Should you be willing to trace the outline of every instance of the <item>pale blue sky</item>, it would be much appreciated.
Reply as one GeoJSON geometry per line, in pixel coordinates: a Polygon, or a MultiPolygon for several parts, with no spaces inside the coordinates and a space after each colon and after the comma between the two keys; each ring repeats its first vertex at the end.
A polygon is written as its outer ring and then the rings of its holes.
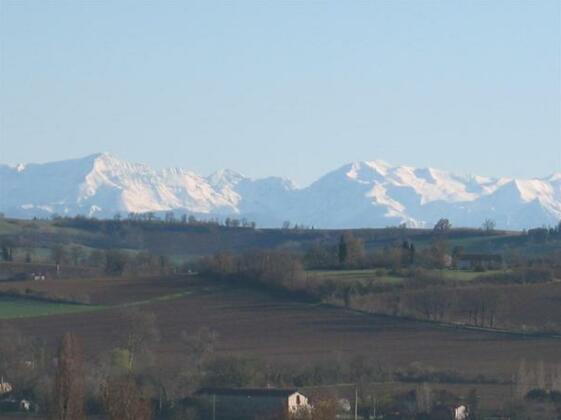
{"type": "Polygon", "coordinates": [[[348,161],[381,159],[398,164],[435,167],[459,172],[526,177],[543,176],[561,169],[561,13],[559,0],[509,1],[280,1],[191,2],[175,1],[0,1],[1,68],[0,73],[0,161],[5,163],[49,161],[108,151],[124,159],[148,163],[157,167],[180,166],[206,174],[220,168],[232,168],[250,176],[281,175],[304,184],[348,161]]]}

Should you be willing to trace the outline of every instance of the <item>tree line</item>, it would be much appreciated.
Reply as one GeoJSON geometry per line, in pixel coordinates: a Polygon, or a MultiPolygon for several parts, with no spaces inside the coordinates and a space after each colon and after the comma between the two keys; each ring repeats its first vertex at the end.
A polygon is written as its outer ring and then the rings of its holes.
{"type": "MultiPolygon", "coordinates": [[[[150,312],[127,309],[120,314],[121,335],[116,347],[104,349],[94,358],[89,356],[83,340],[75,333],[66,333],[59,341],[56,349],[7,325],[0,325],[0,374],[13,386],[12,401],[24,400],[30,403],[29,409],[52,420],[80,420],[93,415],[102,415],[109,420],[123,420],[176,419],[191,420],[212,418],[209,400],[198,398],[195,391],[201,387],[297,387],[349,383],[356,384],[357,412],[367,418],[375,412],[381,415],[388,415],[408,405],[407,412],[414,418],[421,413],[429,413],[438,408],[445,395],[425,383],[503,383],[501,379],[467,375],[451,370],[440,370],[418,363],[399,368],[381,365],[365,354],[336,360],[325,360],[314,363],[289,363],[271,364],[257,358],[222,355],[215,351],[219,338],[215,332],[206,328],[191,332],[183,332],[177,337],[183,350],[174,358],[173,369],[162,369],[155,355],[160,338],[156,317],[150,312]],[[373,392],[368,383],[394,380],[412,384],[413,392],[392,394],[373,392]]],[[[339,407],[336,393],[315,395],[312,412],[296,415],[272,413],[270,417],[280,420],[335,420],[339,407]]],[[[449,402],[460,402],[461,398],[448,393],[445,399],[449,402]]],[[[529,373],[518,381],[530,387],[529,373]]],[[[11,411],[8,407],[0,399],[0,411],[11,411]]]]}

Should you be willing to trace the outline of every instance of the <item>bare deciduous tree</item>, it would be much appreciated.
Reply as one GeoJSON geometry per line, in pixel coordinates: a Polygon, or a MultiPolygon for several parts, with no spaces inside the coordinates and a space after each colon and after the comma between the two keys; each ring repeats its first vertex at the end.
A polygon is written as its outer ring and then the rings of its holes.
{"type": "Polygon", "coordinates": [[[40,340],[32,338],[23,334],[14,327],[7,325],[0,325],[0,374],[18,390],[24,393],[32,389],[37,385],[45,371],[47,360],[43,344],[40,340]]]}
{"type": "Polygon", "coordinates": [[[142,311],[137,308],[129,308],[122,312],[126,325],[126,334],[124,347],[128,352],[130,356],[129,365],[129,370],[133,370],[139,358],[149,354],[151,345],[159,340],[159,331],[156,324],[156,316],[151,312],[142,311]]]}
{"type": "Polygon", "coordinates": [[[216,332],[205,327],[203,327],[193,334],[189,334],[184,331],[181,335],[181,339],[186,348],[186,352],[193,365],[198,366],[202,365],[213,353],[216,345],[217,337],[216,332]]]}
{"type": "Polygon", "coordinates": [[[496,224],[494,220],[492,219],[485,219],[485,220],[482,225],[483,230],[487,232],[492,232],[495,230],[496,224]]]}
{"type": "Polygon", "coordinates": [[[437,321],[443,320],[452,304],[451,295],[444,290],[432,289],[431,290],[421,291],[412,296],[412,307],[422,314],[423,314],[426,319],[437,321]]]}
{"type": "Polygon", "coordinates": [[[354,237],[351,232],[347,232],[342,235],[340,239],[338,251],[339,263],[344,266],[349,267],[354,267],[359,266],[364,256],[364,247],[362,241],[359,239],[354,237]]]}
{"type": "Polygon", "coordinates": [[[52,396],[51,417],[52,420],[78,420],[85,419],[84,407],[85,391],[84,377],[83,354],[82,346],[78,338],[74,334],[68,333],[63,336],[58,352],[57,365],[52,396]]]}
{"type": "Polygon", "coordinates": [[[420,413],[430,413],[432,406],[432,392],[430,387],[428,383],[424,382],[416,389],[416,394],[417,411],[420,413]]]}
{"type": "Polygon", "coordinates": [[[107,413],[109,420],[149,420],[151,417],[150,401],[142,392],[132,375],[128,374],[120,377],[113,378],[109,378],[106,382],[103,388],[103,401],[106,413],[107,413]]]}
{"type": "Polygon", "coordinates": [[[450,231],[452,226],[449,220],[445,218],[442,218],[438,220],[433,229],[435,232],[440,233],[444,233],[450,231]]]}
{"type": "Polygon", "coordinates": [[[448,264],[447,258],[450,258],[448,254],[449,247],[448,242],[439,238],[435,238],[432,242],[430,249],[431,265],[436,268],[445,268],[448,264]]]}
{"type": "Polygon", "coordinates": [[[83,248],[77,245],[73,245],[70,249],[70,254],[72,261],[73,266],[78,266],[84,256],[84,253],[83,248]]]}
{"type": "Polygon", "coordinates": [[[495,290],[484,288],[478,288],[462,294],[460,300],[460,309],[467,317],[467,323],[470,324],[483,327],[485,326],[494,327],[496,322],[496,314],[499,307],[500,299],[499,293],[495,290]]]}
{"type": "Polygon", "coordinates": [[[61,245],[55,245],[51,250],[51,256],[54,263],[58,265],[62,264],[66,261],[67,257],[67,253],[65,247],[61,245]]]}

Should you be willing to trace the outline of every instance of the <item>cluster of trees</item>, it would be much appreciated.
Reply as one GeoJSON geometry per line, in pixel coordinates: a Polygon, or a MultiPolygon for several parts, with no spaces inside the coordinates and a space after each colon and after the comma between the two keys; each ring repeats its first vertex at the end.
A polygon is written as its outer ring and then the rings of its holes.
{"type": "Polygon", "coordinates": [[[449,232],[452,228],[452,224],[450,223],[449,219],[445,218],[440,218],[434,226],[433,228],[433,232],[441,234],[449,232]]]}
{"type": "Polygon", "coordinates": [[[530,229],[525,232],[529,241],[537,243],[545,243],[551,240],[561,240],[561,220],[558,225],[554,227],[542,227],[530,229]]]}
{"type": "MultiPolygon", "coordinates": [[[[11,396],[17,401],[24,399],[33,403],[32,410],[41,412],[54,420],[84,420],[86,416],[103,414],[110,420],[139,420],[177,418],[197,418],[184,413],[185,407],[175,407],[176,402],[191,394],[200,383],[208,361],[214,351],[215,334],[205,329],[192,334],[182,333],[179,338],[183,346],[183,352],[175,358],[178,368],[171,372],[162,372],[153,355],[155,347],[159,340],[159,333],[154,315],[135,309],[125,309],[121,315],[121,335],[117,347],[103,352],[91,362],[86,359],[82,340],[75,334],[69,333],[63,336],[55,353],[45,342],[31,338],[8,326],[0,325],[0,373],[12,386],[11,396]]],[[[0,411],[4,408],[0,401],[0,411]]]]}
{"type": "Polygon", "coordinates": [[[139,274],[137,273],[150,274],[165,274],[176,270],[168,257],[154,255],[146,251],[142,251],[134,253],[116,249],[94,249],[90,251],[78,245],[72,245],[68,246],[60,245],[54,245],[51,250],[51,261],[55,264],[60,265],[85,266],[99,269],[108,275],[121,275],[126,273],[139,274]]]}
{"type": "MultiPolygon", "coordinates": [[[[58,347],[52,354],[46,343],[21,334],[16,329],[0,326],[0,371],[5,379],[12,384],[14,398],[32,401],[34,409],[54,420],[70,419],[79,420],[91,415],[103,415],[110,420],[187,419],[209,418],[210,408],[208,402],[194,397],[196,388],[209,386],[232,387],[263,387],[268,386],[295,387],[350,383],[356,384],[357,411],[360,416],[387,415],[397,412],[415,417],[423,413],[437,415],[441,407],[460,402],[467,403],[473,416],[478,413],[478,397],[475,389],[463,400],[452,394],[439,390],[435,383],[505,383],[497,378],[465,375],[453,370],[443,371],[417,363],[396,369],[382,365],[364,355],[334,360],[325,360],[312,364],[293,363],[272,365],[259,359],[234,356],[220,356],[215,353],[217,335],[210,330],[204,328],[194,333],[181,333],[178,338],[184,347],[174,358],[174,370],[161,369],[153,353],[160,338],[155,317],[149,313],[129,309],[122,313],[124,324],[118,346],[91,361],[85,355],[85,349],[80,337],[74,334],[65,334],[58,347]],[[373,391],[368,383],[394,380],[416,383],[411,391],[396,393],[373,391]]],[[[542,362],[530,367],[524,361],[512,379],[520,398],[554,401],[561,387],[561,369],[557,366],[545,366],[542,362]]],[[[281,417],[287,420],[334,420],[339,407],[335,393],[314,399],[314,411],[296,416],[281,417]]]]}
{"type": "MultiPolygon", "coordinates": [[[[361,241],[346,233],[341,238],[337,246],[314,245],[302,259],[297,255],[279,251],[263,251],[236,255],[223,253],[201,259],[199,271],[212,277],[250,285],[257,285],[277,291],[297,292],[298,296],[319,301],[344,305],[345,307],[392,315],[419,318],[434,321],[460,323],[466,325],[488,328],[521,329],[499,315],[508,311],[508,302],[501,298],[500,288],[505,284],[523,284],[552,281],[561,275],[561,259],[547,256],[517,259],[510,269],[500,272],[482,275],[469,282],[445,278],[443,272],[424,269],[444,266],[443,258],[449,252],[446,242],[441,239],[434,240],[431,246],[418,253],[410,242],[405,241],[401,246],[390,247],[369,254],[365,252],[361,241]],[[376,281],[376,274],[368,281],[343,278],[324,279],[319,275],[303,270],[306,266],[315,268],[319,266],[332,268],[385,267],[378,275],[382,277],[387,273],[400,274],[402,281],[390,283],[376,281]]],[[[455,249],[452,254],[460,255],[461,250],[455,249]]]]}
{"type": "Polygon", "coordinates": [[[528,257],[506,258],[509,268],[500,272],[484,273],[470,282],[447,279],[442,271],[432,270],[450,266],[463,252],[462,247],[455,247],[451,250],[445,238],[434,237],[430,246],[418,251],[410,241],[367,252],[362,241],[349,233],[344,233],[337,244],[315,244],[302,256],[281,251],[263,251],[246,253],[241,255],[222,253],[200,260],[200,272],[218,278],[290,292],[297,292],[298,296],[371,312],[410,317],[442,322],[452,322],[479,327],[494,328],[521,329],[498,315],[508,310],[508,303],[501,298],[499,288],[506,284],[523,284],[549,282],[561,277],[561,258],[555,253],[538,257],[528,257]],[[376,269],[370,280],[335,277],[328,279],[305,269],[353,269],[372,268],[376,269]],[[401,277],[401,282],[376,282],[377,277],[383,277],[389,274],[401,277]]]}
{"type": "Polygon", "coordinates": [[[225,280],[264,287],[277,291],[291,291],[302,290],[306,276],[299,256],[288,252],[271,250],[267,251],[258,251],[237,255],[226,253],[219,253],[211,257],[204,257],[199,260],[198,267],[200,273],[225,280]]]}
{"type": "Polygon", "coordinates": [[[1,243],[0,244],[0,248],[1,254],[3,261],[9,262],[14,260],[14,251],[15,245],[13,241],[9,239],[3,239],[1,243]]]}
{"type": "Polygon", "coordinates": [[[399,283],[393,284],[380,284],[373,281],[368,282],[347,280],[339,281],[335,280],[315,281],[308,279],[306,283],[308,293],[319,300],[355,309],[388,315],[426,319],[431,321],[448,322],[457,322],[467,325],[492,328],[497,326],[497,315],[502,306],[503,302],[496,288],[483,285],[470,286],[446,280],[439,276],[421,269],[411,270],[409,276],[399,283]]]}
{"type": "Polygon", "coordinates": [[[21,238],[5,237],[0,240],[0,261],[9,262],[13,262],[20,259],[28,263],[32,262],[35,252],[35,248],[33,242],[28,240],[22,240],[21,238]]]}
{"type": "Polygon", "coordinates": [[[171,262],[168,257],[162,255],[158,256],[145,251],[134,253],[130,253],[120,250],[95,250],[90,253],[88,263],[94,267],[102,268],[105,273],[109,275],[136,274],[166,274],[174,271],[175,267],[171,262]]]}
{"type": "MultiPolygon", "coordinates": [[[[87,360],[82,339],[71,332],[61,338],[58,348],[53,353],[45,342],[35,340],[7,326],[0,326],[0,370],[4,379],[13,385],[12,395],[16,401],[23,399],[33,402],[33,409],[54,420],[79,420],[91,415],[103,415],[110,420],[187,419],[208,418],[209,408],[205,401],[194,398],[195,391],[200,387],[216,386],[227,387],[297,386],[333,383],[357,379],[377,379],[390,377],[380,367],[364,358],[356,358],[340,363],[323,362],[316,365],[293,365],[273,366],[258,359],[215,355],[217,335],[205,328],[190,334],[183,332],[178,338],[184,347],[180,353],[174,356],[174,370],[162,369],[153,355],[159,336],[155,317],[149,313],[129,309],[122,312],[122,334],[117,347],[103,353],[93,361],[87,360]]],[[[286,419],[335,420],[335,406],[332,399],[316,399],[314,410],[303,417],[286,417],[286,419]]]]}
{"type": "Polygon", "coordinates": [[[408,239],[398,243],[369,251],[365,249],[364,243],[360,238],[356,238],[350,231],[341,235],[338,245],[317,243],[308,248],[303,257],[303,261],[307,269],[371,269],[382,268],[391,269],[395,274],[401,270],[413,267],[442,268],[448,265],[450,251],[448,243],[444,238],[434,236],[430,247],[418,251],[414,243],[408,239]]]}
{"type": "Polygon", "coordinates": [[[256,229],[256,223],[245,218],[241,218],[227,217],[222,220],[216,217],[205,219],[200,219],[193,215],[189,215],[185,214],[177,215],[171,210],[160,215],[154,212],[145,212],[141,213],[131,212],[123,216],[120,212],[114,215],[112,220],[106,219],[101,219],[81,215],[73,216],[66,216],[54,215],[50,218],[60,225],[69,225],[85,227],[90,227],[95,224],[113,222],[112,224],[131,223],[139,224],[148,223],[155,223],[171,225],[202,226],[220,226],[232,228],[245,228],[256,229]]]}
{"type": "Polygon", "coordinates": [[[475,282],[490,284],[528,284],[547,283],[555,280],[555,278],[561,275],[560,266],[551,264],[551,266],[536,267],[536,266],[515,267],[508,271],[497,273],[488,274],[475,279],[475,282]]]}
{"type": "MultiPolygon", "coordinates": [[[[440,269],[448,267],[455,267],[457,262],[464,254],[464,248],[460,246],[451,246],[445,234],[435,234],[430,240],[430,245],[420,250],[417,249],[413,241],[406,239],[381,248],[366,250],[364,243],[361,239],[354,236],[352,232],[346,232],[341,236],[337,245],[330,243],[315,243],[306,250],[303,256],[303,263],[307,269],[373,269],[380,268],[391,269],[394,274],[398,274],[402,269],[409,269],[417,267],[428,269],[440,269]]],[[[524,256],[512,250],[506,250],[504,260],[505,268],[522,268],[552,270],[554,275],[561,264],[561,253],[557,250],[537,256],[524,256]]],[[[439,227],[438,232],[446,232],[446,227],[439,227]]],[[[446,226],[447,220],[443,218],[442,226],[446,226]]],[[[484,267],[479,267],[480,271],[485,271],[484,267]]],[[[541,228],[535,230],[542,232],[541,228]]]]}
{"type": "Polygon", "coordinates": [[[403,301],[401,311],[405,314],[411,314],[412,310],[428,320],[441,321],[450,321],[455,319],[454,315],[458,315],[464,324],[482,327],[495,327],[497,313],[500,303],[500,295],[495,289],[481,288],[472,288],[460,291],[461,292],[444,289],[435,288],[412,293],[406,296],[403,301]]]}
{"type": "Polygon", "coordinates": [[[295,231],[301,231],[314,230],[314,226],[312,226],[301,224],[296,224],[298,223],[293,224],[289,221],[287,220],[282,223],[281,228],[283,230],[289,230],[291,229],[295,231]]]}
{"type": "Polygon", "coordinates": [[[61,265],[84,266],[100,269],[107,275],[121,275],[126,273],[139,274],[165,274],[173,271],[175,268],[167,256],[155,255],[146,251],[134,252],[129,252],[117,249],[96,249],[89,251],[78,245],[65,246],[61,245],[55,245],[51,250],[51,259],[53,263],[61,265]]]}
{"type": "Polygon", "coordinates": [[[516,393],[519,398],[529,397],[531,399],[535,399],[546,398],[550,395],[559,396],[559,402],[561,402],[561,364],[551,364],[547,365],[542,361],[530,363],[525,360],[521,360],[518,370],[514,377],[515,386],[516,393]]]}
{"type": "MultiPolygon", "coordinates": [[[[374,283],[366,284],[362,282],[321,280],[305,272],[298,257],[292,254],[275,251],[268,251],[241,255],[223,254],[202,258],[199,265],[199,271],[204,275],[240,284],[263,287],[270,290],[297,293],[299,297],[331,302],[342,301],[346,307],[361,309],[355,302],[365,302],[371,295],[374,301],[382,297],[381,292],[387,291],[388,287],[380,287],[374,283]]],[[[443,320],[452,305],[449,292],[437,289],[427,289],[405,298],[399,298],[399,293],[393,292],[398,299],[389,299],[384,303],[396,305],[391,310],[392,315],[417,315],[432,320],[443,320]]],[[[389,290],[409,288],[425,288],[436,283],[424,270],[416,270],[410,286],[406,283],[395,286],[390,285],[389,290]]],[[[483,326],[482,323],[493,323],[494,317],[489,318],[490,310],[487,305],[482,309],[476,306],[472,309],[468,320],[483,326]]],[[[378,312],[380,307],[376,305],[378,312]]]]}

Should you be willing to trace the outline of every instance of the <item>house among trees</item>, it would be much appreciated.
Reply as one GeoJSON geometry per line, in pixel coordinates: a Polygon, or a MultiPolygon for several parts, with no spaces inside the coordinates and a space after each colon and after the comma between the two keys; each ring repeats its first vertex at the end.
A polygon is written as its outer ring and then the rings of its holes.
{"type": "Polygon", "coordinates": [[[42,281],[46,280],[46,276],[44,273],[40,273],[32,272],[30,275],[30,279],[36,281],[42,281]]]}
{"type": "Polygon", "coordinates": [[[305,411],[309,411],[311,408],[308,398],[295,389],[265,388],[203,388],[196,393],[207,400],[213,418],[226,419],[241,419],[245,418],[252,419],[260,416],[264,418],[273,418],[276,416],[286,414],[293,414],[305,411]]]}
{"type": "Polygon", "coordinates": [[[457,269],[466,270],[474,270],[481,269],[486,270],[499,269],[503,268],[503,259],[501,255],[495,254],[463,254],[456,257],[455,265],[457,269]]]}
{"type": "Polygon", "coordinates": [[[0,395],[7,394],[11,392],[12,391],[12,387],[10,383],[6,382],[5,382],[3,377],[0,377],[0,395]]]}

